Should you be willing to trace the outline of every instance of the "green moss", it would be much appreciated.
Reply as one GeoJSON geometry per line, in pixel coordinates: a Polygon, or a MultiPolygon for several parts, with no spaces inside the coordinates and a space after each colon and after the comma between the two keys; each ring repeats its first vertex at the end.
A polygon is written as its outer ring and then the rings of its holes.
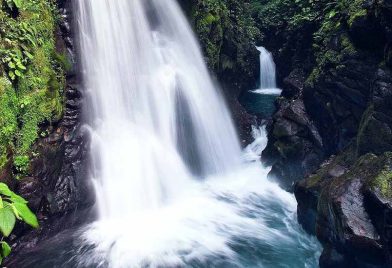
{"type": "Polygon", "coordinates": [[[316,67],[312,70],[311,74],[308,77],[305,82],[305,84],[307,87],[311,87],[313,88],[315,83],[319,78],[321,74],[320,68],[316,67]]]}
{"type": "Polygon", "coordinates": [[[64,70],[69,67],[66,57],[58,54],[55,48],[55,31],[57,14],[51,0],[25,0],[20,7],[16,18],[12,17],[9,9],[3,7],[0,11],[0,53],[2,57],[2,63],[0,67],[0,100],[1,104],[0,111],[1,118],[0,123],[1,132],[0,155],[0,167],[12,159],[15,167],[18,172],[23,174],[27,172],[29,164],[29,157],[32,153],[31,149],[38,136],[39,127],[40,123],[57,120],[61,117],[63,106],[63,90],[65,81],[64,70]]]}
{"type": "Polygon", "coordinates": [[[29,156],[25,155],[21,155],[23,156],[16,156],[14,159],[14,165],[17,170],[21,173],[27,172],[27,170],[29,166],[29,160],[30,162],[29,156]]]}
{"type": "Polygon", "coordinates": [[[272,31],[276,34],[287,30],[294,31],[308,24],[311,24],[319,22],[324,12],[322,7],[325,1],[301,0],[252,0],[251,3],[253,16],[257,19],[257,23],[262,32],[268,35],[272,31]]]}
{"type": "Polygon", "coordinates": [[[348,18],[348,23],[350,27],[351,27],[356,20],[360,18],[368,16],[367,15],[367,10],[365,9],[360,9],[360,10],[355,12],[351,14],[350,15],[349,20],[348,18]]]}
{"type": "Polygon", "coordinates": [[[217,73],[229,69],[234,69],[236,68],[242,72],[248,72],[252,67],[246,57],[251,50],[249,48],[254,44],[256,36],[260,34],[251,15],[248,3],[241,0],[192,0],[191,18],[194,29],[199,38],[201,44],[209,67],[217,73]],[[230,50],[226,52],[225,48],[230,50]]]}
{"type": "Polygon", "coordinates": [[[345,35],[341,35],[341,39],[342,53],[345,55],[353,56],[354,55],[357,53],[357,50],[352,42],[347,35],[343,34],[345,35]]]}
{"type": "Polygon", "coordinates": [[[17,119],[17,97],[15,92],[10,81],[6,78],[0,76],[0,170],[7,162],[7,154],[8,148],[13,147],[13,139],[16,132],[18,128],[17,119]]]}
{"type": "Polygon", "coordinates": [[[71,61],[70,61],[68,56],[64,53],[59,53],[55,52],[54,57],[54,58],[60,65],[63,70],[67,72],[71,70],[72,69],[72,65],[71,61]]]}
{"type": "Polygon", "coordinates": [[[392,198],[392,171],[388,169],[389,170],[384,170],[380,172],[376,178],[374,180],[372,186],[375,188],[379,190],[384,197],[392,198]]]}

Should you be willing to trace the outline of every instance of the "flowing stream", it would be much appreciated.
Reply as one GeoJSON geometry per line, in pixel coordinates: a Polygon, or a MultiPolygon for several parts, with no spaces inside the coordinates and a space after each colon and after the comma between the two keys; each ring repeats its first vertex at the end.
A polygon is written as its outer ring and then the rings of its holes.
{"type": "MultiPolygon", "coordinates": [[[[192,31],[175,0],[79,0],[75,2],[77,7],[83,72],[88,102],[89,125],[92,135],[91,155],[92,159],[92,179],[96,188],[98,220],[76,232],[71,240],[72,249],[67,249],[66,243],[62,244],[62,251],[54,253],[56,247],[51,247],[51,252],[37,262],[31,262],[29,267],[111,267],[116,268],[137,267],[316,267],[320,249],[316,239],[305,234],[296,221],[296,203],[294,197],[266,178],[270,168],[263,167],[258,159],[267,142],[265,127],[253,128],[254,142],[242,151],[230,115],[221,95],[211,79],[192,31]]],[[[270,81],[276,70],[265,69],[265,80],[270,81]]]]}

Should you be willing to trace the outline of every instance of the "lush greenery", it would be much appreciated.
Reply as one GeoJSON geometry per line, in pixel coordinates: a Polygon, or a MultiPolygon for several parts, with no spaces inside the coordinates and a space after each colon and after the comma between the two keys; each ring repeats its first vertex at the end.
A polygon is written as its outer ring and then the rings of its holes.
{"type": "Polygon", "coordinates": [[[252,0],[252,15],[255,19],[262,33],[261,38],[262,42],[272,38],[269,34],[276,36],[280,34],[298,32],[310,31],[313,36],[313,40],[310,40],[317,64],[313,72],[309,78],[309,82],[315,81],[325,65],[332,64],[336,66],[345,54],[354,54],[355,50],[350,39],[346,35],[341,41],[343,51],[333,51],[328,48],[332,38],[337,34],[347,31],[352,26],[355,21],[367,16],[367,11],[364,7],[367,1],[361,0],[344,0],[338,1],[316,0],[252,0]]]}
{"type": "Polygon", "coordinates": [[[206,56],[209,67],[219,74],[226,71],[231,71],[243,74],[247,77],[251,76],[254,67],[248,58],[249,53],[254,47],[259,31],[255,24],[250,12],[250,5],[249,1],[239,0],[188,0],[191,2],[190,15],[195,30],[198,35],[206,56]]]}
{"type": "Polygon", "coordinates": [[[27,172],[30,159],[33,154],[31,148],[39,133],[41,123],[57,120],[61,117],[63,104],[64,71],[61,62],[62,55],[56,53],[56,42],[55,38],[56,24],[56,11],[53,0],[0,0],[0,53],[1,57],[0,70],[0,170],[8,163],[12,163],[16,177],[27,172]]]}
{"type": "MultiPolygon", "coordinates": [[[[288,32],[291,36],[296,31],[302,34],[309,32],[313,37],[309,44],[314,46],[312,53],[317,64],[309,78],[309,82],[315,81],[323,67],[331,62],[335,65],[341,58],[341,54],[329,50],[326,45],[337,32],[347,29],[357,20],[367,15],[367,11],[364,7],[366,0],[345,0],[339,1],[317,0],[194,0],[186,0],[193,25],[198,35],[209,65],[218,75],[225,74],[244,76],[248,79],[255,75],[255,62],[251,60],[254,56],[254,44],[262,44],[268,47],[268,43],[274,42],[279,43],[279,37],[284,39],[288,32]]],[[[347,53],[355,53],[349,37],[342,41],[347,53]]],[[[275,47],[273,43],[270,49],[284,49],[284,47],[275,47]]]]}
{"type": "Polygon", "coordinates": [[[20,196],[11,191],[6,184],[0,182],[0,232],[3,237],[0,242],[0,265],[3,259],[7,257],[11,253],[11,248],[6,241],[3,240],[4,237],[8,237],[11,233],[15,226],[17,220],[22,221],[35,228],[39,227],[38,226],[38,221],[36,217],[28,207],[27,205],[27,201],[20,196]]]}
{"type": "MultiPolygon", "coordinates": [[[[0,138],[0,170],[2,174],[8,173],[9,177],[19,178],[27,173],[31,157],[35,155],[32,148],[41,131],[45,131],[44,125],[48,126],[52,122],[61,119],[63,104],[63,91],[65,80],[64,71],[66,67],[63,62],[64,55],[59,55],[56,51],[56,36],[55,38],[57,14],[54,0],[0,0],[0,138]]],[[[38,222],[36,217],[27,206],[27,201],[10,190],[6,184],[0,182],[0,233],[2,238],[0,242],[0,262],[11,253],[11,248],[4,239],[8,237],[13,230],[17,220],[24,222],[33,227],[38,227],[38,222]]]]}

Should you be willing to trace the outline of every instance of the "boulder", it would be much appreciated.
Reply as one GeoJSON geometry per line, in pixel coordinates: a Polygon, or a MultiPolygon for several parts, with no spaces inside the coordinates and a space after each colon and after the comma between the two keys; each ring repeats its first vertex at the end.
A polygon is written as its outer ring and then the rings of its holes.
{"type": "Polygon", "coordinates": [[[353,156],[354,150],[348,150],[341,156],[335,156],[325,162],[317,173],[297,183],[295,187],[295,194],[298,201],[298,215],[299,221],[309,233],[315,233],[325,248],[320,259],[320,267],[344,267],[348,262],[354,267],[388,267],[392,264],[391,257],[392,252],[390,247],[391,241],[390,229],[391,215],[392,187],[390,183],[392,179],[392,154],[388,153],[378,156],[371,154],[365,155],[356,160],[353,156]]]}

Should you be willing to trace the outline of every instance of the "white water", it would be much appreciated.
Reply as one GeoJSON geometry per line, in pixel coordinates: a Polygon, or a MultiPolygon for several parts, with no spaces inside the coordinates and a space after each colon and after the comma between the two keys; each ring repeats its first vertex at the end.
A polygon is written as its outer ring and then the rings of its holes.
{"type": "Polygon", "coordinates": [[[292,267],[310,267],[315,263],[318,247],[314,239],[304,234],[296,223],[295,216],[296,203],[294,197],[266,179],[269,169],[262,167],[258,159],[266,144],[265,129],[254,129],[255,142],[242,153],[228,110],[209,75],[196,40],[175,0],[77,0],[77,5],[83,73],[88,96],[91,134],[92,178],[96,187],[99,216],[98,220],[86,229],[82,237],[82,245],[93,245],[93,252],[78,257],[78,267],[180,267],[184,266],[205,267],[287,267],[286,261],[292,267]]]}
{"type": "Polygon", "coordinates": [[[276,67],[271,53],[263,47],[256,47],[257,49],[260,53],[260,84],[259,89],[254,90],[253,92],[255,93],[273,95],[279,95],[281,94],[281,90],[277,88],[276,77],[276,67]]]}
{"type": "Polygon", "coordinates": [[[99,208],[102,219],[111,219],[147,209],[155,209],[171,202],[186,189],[189,182],[194,180],[192,174],[202,175],[221,174],[233,169],[240,164],[240,148],[233,125],[222,98],[215,89],[201,56],[199,48],[191,31],[177,4],[171,0],[79,0],[79,8],[81,51],[85,80],[91,102],[91,126],[93,130],[92,152],[94,169],[94,174],[101,201],[99,208]]]}

